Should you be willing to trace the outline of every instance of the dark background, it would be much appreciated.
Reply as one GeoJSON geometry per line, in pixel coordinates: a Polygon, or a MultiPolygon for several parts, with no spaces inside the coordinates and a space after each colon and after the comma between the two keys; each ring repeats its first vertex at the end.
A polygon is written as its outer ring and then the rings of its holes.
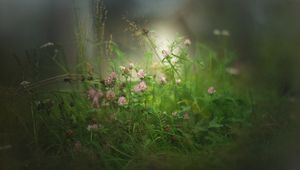
{"type": "MultiPolygon", "coordinates": [[[[264,148],[255,147],[250,151],[245,148],[241,148],[240,152],[251,155],[246,165],[258,166],[265,167],[269,164],[280,164],[279,169],[298,169],[299,165],[299,137],[298,133],[299,115],[298,98],[300,91],[300,78],[298,73],[300,64],[300,0],[295,0],[215,0],[106,0],[105,4],[108,11],[108,18],[106,28],[106,38],[113,34],[113,39],[118,43],[121,49],[133,55],[139,49],[129,33],[125,31],[128,26],[122,17],[125,17],[153,29],[158,28],[158,36],[162,32],[169,34],[176,32],[188,37],[194,42],[199,41],[216,48],[219,44],[218,37],[212,34],[214,29],[223,29],[230,30],[230,35],[227,46],[238,54],[237,64],[249,76],[245,79],[241,79],[241,83],[247,88],[254,88],[263,93],[273,92],[283,97],[289,98],[291,102],[276,110],[284,117],[291,115],[295,125],[291,131],[283,131],[281,137],[275,137],[273,144],[265,143],[264,148]]],[[[89,32],[89,36],[94,36],[92,31],[91,1],[84,0],[0,0],[0,86],[2,91],[1,104],[7,101],[4,94],[15,93],[5,89],[18,86],[21,81],[32,78],[28,76],[22,76],[22,70],[16,61],[14,55],[24,62],[26,57],[25,50],[37,48],[48,42],[53,42],[63,48],[67,57],[67,63],[72,66],[75,62],[76,48],[74,32],[76,22],[74,16],[75,12],[83,22],[83,26],[89,32]]],[[[270,100],[269,107],[275,110],[277,103],[272,106],[270,100]]],[[[1,114],[10,109],[3,107],[1,114]]],[[[46,67],[53,67],[50,63],[45,62],[46,67]]],[[[5,117],[1,117],[1,121],[6,121],[5,117]]]]}

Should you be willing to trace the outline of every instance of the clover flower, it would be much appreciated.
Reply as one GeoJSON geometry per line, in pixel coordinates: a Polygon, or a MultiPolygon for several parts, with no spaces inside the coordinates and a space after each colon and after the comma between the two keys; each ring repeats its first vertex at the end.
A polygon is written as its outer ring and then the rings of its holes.
{"type": "Polygon", "coordinates": [[[181,83],[181,79],[176,79],[176,83],[177,85],[181,83]]]}
{"type": "Polygon", "coordinates": [[[94,88],[90,88],[88,91],[88,99],[91,100],[92,100],[92,106],[96,108],[99,108],[99,100],[103,95],[104,94],[100,91],[95,90],[94,88]]]}
{"type": "Polygon", "coordinates": [[[122,74],[129,74],[129,68],[122,66],[120,66],[120,70],[122,71],[122,74]]]}
{"type": "Polygon", "coordinates": [[[88,95],[88,99],[93,99],[97,92],[98,91],[93,88],[90,88],[87,93],[88,95]]]}
{"type": "Polygon", "coordinates": [[[129,67],[128,65],[129,70],[132,70],[134,68],[134,64],[133,63],[129,63],[129,67]]]}
{"type": "Polygon", "coordinates": [[[137,75],[137,77],[141,79],[145,78],[145,73],[143,69],[139,69],[141,70],[138,70],[137,75]]]}
{"type": "Polygon", "coordinates": [[[108,77],[104,80],[104,84],[107,86],[111,86],[115,83],[114,82],[113,78],[109,76],[110,77],[108,77]]]}
{"type": "Polygon", "coordinates": [[[207,91],[208,93],[208,94],[212,95],[212,94],[216,93],[216,91],[214,87],[212,86],[210,87],[209,87],[207,91]]]}
{"type": "Polygon", "coordinates": [[[117,78],[117,74],[114,72],[113,72],[104,80],[104,84],[107,86],[113,86],[117,78]]]}
{"type": "Polygon", "coordinates": [[[240,70],[236,68],[232,67],[228,67],[227,69],[226,67],[226,72],[230,74],[231,75],[239,75],[240,74],[240,70]]]}
{"type": "Polygon", "coordinates": [[[230,32],[227,30],[222,30],[221,35],[226,36],[230,36],[230,32]]]}
{"type": "Polygon", "coordinates": [[[106,92],[106,99],[111,101],[112,100],[115,98],[115,93],[111,90],[110,90],[106,92]]]}
{"type": "Polygon", "coordinates": [[[191,40],[189,39],[185,39],[184,44],[184,45],[189,46],[191,45],[191,40]]]}
{"type": "Polygon", "coordinates": [[[96,130],[102,127],[102,125],[100,124],[92,123],[94,124],[89,124],[87,127],[88,132],[89,131],[96,130]]]}
{"type": "Polygon", "coordinates": [[[121,96],[120,98],[119,96],[118,103],[120,106],[123,106],[127,104],[127,101],[125,97],[123,96],[121,96]]]}
{"type": "Polygon", "coordinates": [[[171,112],[172,116],[175,116],[173,117],[177,116],[178,112],[172,112],[172,114],[171,112]]]}
{"type": "Polygon", "coordinates": [[[217,36],[221,35],[221,31],[219,29],[215,29],[214,31],[213,29],[213,34],[217,36]]]}
{"type": "Polygon", "coordinates": [[[26,87],[30,85],[30,82],[26,81],[22,81],[20,84],[21,86],[26,87]]]}
{"type": "Polygon", "coordinates": [[[111,79],[116,80],[117,79],[117,75],[116,72],[112,72],[110,75],[111,79]]]}
{"type": "Polygon", "coordinates": [[[145,82],[143,81],[142,81],[134,87],[133,91],[137,93],[142,92],[144,92],[147,88],[147,86],[145,82]]]}

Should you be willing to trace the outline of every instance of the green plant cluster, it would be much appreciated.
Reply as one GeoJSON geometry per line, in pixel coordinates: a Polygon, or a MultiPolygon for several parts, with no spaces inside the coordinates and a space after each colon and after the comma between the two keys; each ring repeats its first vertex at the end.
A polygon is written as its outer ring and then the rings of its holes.
{"type": "Polygon", "coordinates": [[[129,169],[135,166],[136,162],[150,155],[179,154],[185,155],[206,152],[208,157],[214,156],[208,152],[206,148],[216,148],[227,144],[237,139],[239,129],[251,126],[251,115],[253,111],[253,103],[250,95],[246,92],[238,93],[233,82],[234,76],[225,71],[233,59],[232,54],[228,53],[221,58],[214,51],[199,43],[191,44],[190,40],[179,38],[171,44],[169,49],[161,52],[151,51],[146,53],[144,64],[127,61],[120,49],[115,45],[112,51],[116,57],[110,61],[111,69],[105,77],[94,72],[91,64],[86,64],[84,72],[68,76],[64,80],[65,84],[64,88],[45,91],[41,93],[34,93],[32,108],[35,141],[47,154],[66,155],[71,155],[75,157],[79,155],[85,155],[95,160],[105,169],[129,169]],[[198,50],[191,52],[191,46],[198,50]]]}

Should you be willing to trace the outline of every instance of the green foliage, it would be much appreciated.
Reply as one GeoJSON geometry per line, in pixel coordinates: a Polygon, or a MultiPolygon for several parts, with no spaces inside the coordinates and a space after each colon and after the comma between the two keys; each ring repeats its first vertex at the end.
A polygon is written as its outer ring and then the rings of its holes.
{"type": "Polygon", "coordinates": [[[207,153],[208,157],[214,156],[206,151],[209,147],[211,151],[220,146],[224,146],[237,138],[236,129],[252,126],[250,119],[253,109],[248,94],[237,94],[232,80],[232,76],[225,71],[232,60],[231,55],[219,58],[216,53],[201,44],[195,44],[196,51],[192,58],[189,54],[190,47],[184,44],[182,38],[172,43],[168,51],[164,52],[161,61],[155,61],[153,56],[158,52],[146,52],[146,66],[142,67],[131,63],[123,64],[127,62],[125,55],[114,43],[111,48],[114,57],[111,61],[111,73],[103,79],[88,66],[88,71],[70,78],[67,85],[59,90],[38,93],[34,93],[33,112],[35,119],[36,143],[41,145],[45,152],[56,154],[70,154],[75,157],[79,155],[87,155],[98,160],[105,169],[131,169],[138,165],[133,162],[139,162],[148,156],[164,154],[170,156],[174,155],[201,154],[207,153]]]}

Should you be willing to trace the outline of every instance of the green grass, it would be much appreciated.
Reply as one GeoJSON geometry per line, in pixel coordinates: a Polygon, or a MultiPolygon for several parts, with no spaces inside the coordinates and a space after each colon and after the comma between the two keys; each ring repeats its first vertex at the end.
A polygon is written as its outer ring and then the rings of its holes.
{"type": "MultiPolygon", "coordinates": [[[[32,129],[34,145],[44,154],[59,157],[70,157],[74,160],[81,157],[94,162],[94,167],[100,167],[104,169],[151,169],[155,168],[168,169],[197,169],[205,166],[205,162],[216,161],[214,166],[220,165],[215,158],[216,153],[222,148],[230,146],[239,138],[241,129],[246,129],[252,126],[252,116],[254,108],[254,102],[248,89],[243,89],[242,93],[235,89],[234,77],[226,72],[226,68],[230,65],[234,57],[229,53],[221,58],[212,50],[202,44],[194,43],[194,47],[201,53],[196,52],[193,57],[189,55],[191,46],[185,46],[181,37],[171,45],[167,56],[159,61],[156,56],[161,52],[153,51],[146,52],[145,63],[134,63],[134,68],[129,68],[129,62],[115,44],[112,51],[116,57],[110,61],[111,69],[104,78],[93,70],[89,64],[84,70],[88,70],[64,77],[65,85],[61,85],[54,88],[45,90],[31,89],[32,103],[32,129]],[[104,94],[95,105],[88,97],[88,92],[91,88],[104,94]],[[144,91],[135,92],[134,88],[142,81],[146,83],[147,87],[144,91]],[[117,76],[109,85],[104,81],[111,78],[110,72],[115,72],[117,76]],[[111,101],[105,96],[109,90],[114,92],[115,96],[111,101]],[[142,68],[146,75],[142,78],[137,78],[136,74],[142,68]],[[117,102],[121,96],[125,97],[127,101],[123,106],[117,102]],[[208,88],[213,86],[216,92],[211,94],[208,93],[208,88]],[[89,125],[98,126],[94,129],[88,130],[89,125]],[[159,80],[161,76],[165,77],[167,81],[159,80]],[[120,68],[119,66],[125,66],[125,71],[120,68]],[[201,165],[197,162],[202,159],[201,165]],[[177,62],[172,62],[175,57],[177,62]]],[[[29,89],[36,85],[32,84],[25,88],[29,89]]]]}
{"type": "MultiPolygon", "coordinates": [[[[2,156],[4,168],[11,167],[33,169],[173,169],[241,169],[252,167],[253,160],[264,163],[261,159],[269,158],[273,153],[266,151],[269,145],[283,127],[287,127],[289,108],[288,100],[272,90],[257,87],[245,78],[246,72],[241,71],[238,75],[227,72],[238,56],[226,48],[226,39],[221,39],[220,44],[225,44],[216,50],[199,42],[186,43],[185,38],[179,37],[170,44],[165,54],[157,50],[159,45],[155,44],[151,31],[139,28],[136,24],[126,20],[130,26],[129,30],[134,32],[142,42],[148,45],[144,50],[144,56],[135,61],[134,66],[130,65],[133,59],[128,59],[126,54],[110,39],[107,43],[104,39],[104,30],[106,14],[106,10],[102,8],[98,10],[100,19],[96,26],[97,37],[94,44],[98,49],[96,55],[101,57],[94,58],[86,56],[87,44],[85,31],[79,21],[75,32],[77,47],[77,65],[73,68],[67,67],[63,50],[57,45],[37,49],[27,52],[27,58],[29,63],[22,68],[32,79],[30,84],[24,86],[23,91],[19,89],[16,93],[0,102],[4,111],[8,115],[14,115],[1,120],[1,126],[7,131],[21,129],[15,135],[16,141],[20,140],[26,153],[20,164],[8,165],[10,156],[2,156]],[[18,109],[20,103],[27,104],[31,107],[25,107],[29,110],[18,109]],[[147,88],[137,87],[140,82],[146,83],[147,88]],[[137,77],[137,72],[144,72],[145,76],[137,77]],[[14,116],[18,121],[18,126],[14,126],[14,116]],[[52,67],[50,63],[54,63],[58,67],[52,67]]],[[[0,90],[1,96],[8,96],[4,91],[0,90]]],[[[273,169],[266,165],[266,169],[273,169]]]]}

